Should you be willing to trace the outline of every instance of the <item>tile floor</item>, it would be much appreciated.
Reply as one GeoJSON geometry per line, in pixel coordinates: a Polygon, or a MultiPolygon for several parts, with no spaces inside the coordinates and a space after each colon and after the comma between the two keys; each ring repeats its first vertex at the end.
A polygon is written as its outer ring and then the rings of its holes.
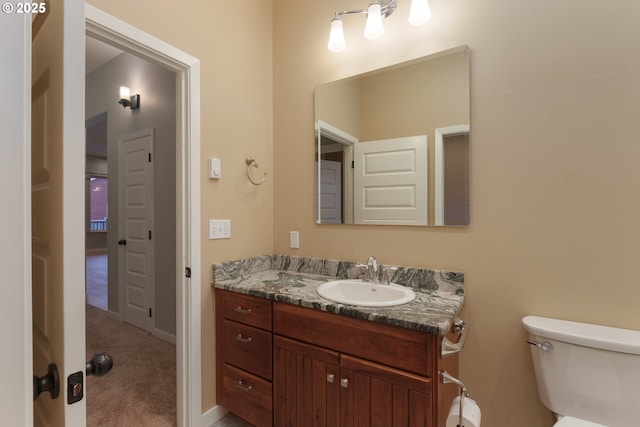
{"type": "Polygon", "coordinates": [[[224,417],[213,425],[213,427],[253,427],[252,425],[237,417],[229,413],[224,417]]]}

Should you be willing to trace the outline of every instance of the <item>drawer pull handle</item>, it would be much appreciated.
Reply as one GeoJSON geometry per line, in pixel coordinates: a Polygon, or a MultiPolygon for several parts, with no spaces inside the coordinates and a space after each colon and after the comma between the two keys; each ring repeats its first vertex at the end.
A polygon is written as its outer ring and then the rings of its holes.
{"type": "Polygon", "coordinates": [[[340,380],[340,384],[342,388],[348,388],[349,386],[349,379],[344,378],[340,380]]]}
{"type": "Polygon", "coordinates": [[[253,311],[252,310],[251,308],[246,308],[246,309],[241,306],[237,306],[235,309],[236,312],[244,314],[249,314],[253,311]]]}
{"type": "Polygon", "coordinates": [[[236,340],[241,342],[244,343],[250,343],[252,342],[252,338],[250,337],[244,337],[240,334],[238,334],[235,338],[236,340]]]}
{"type": "Polygon", "coordinates": [[[242,380],[239,380],[235,385],[235,386],[243,391],[248,392],[252,390],[252,386],[250,385],[245,385],[242,380]]]}
{"type": "Polygon", "coordinates": [[[335,375],[333,374],[328,374],[327,377],[327,382],[330,383],[334,383],[335,377],[335,375]]]}

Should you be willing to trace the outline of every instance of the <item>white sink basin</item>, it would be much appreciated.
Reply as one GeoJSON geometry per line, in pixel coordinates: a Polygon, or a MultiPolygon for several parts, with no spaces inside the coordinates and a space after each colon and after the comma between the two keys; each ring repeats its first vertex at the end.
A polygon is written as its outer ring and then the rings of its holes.
{"type": "Polygon", "coordinates": [[[415,294],[411,288],[396,284],[382,284],[367,282],[355,279],[337,280],[328,282],[323,284],[317,288],[317,293],[324,298],[338,303],[361,306],[378,307],[394,306],[404,304],[410,302],[415,298],[415,294]]]}

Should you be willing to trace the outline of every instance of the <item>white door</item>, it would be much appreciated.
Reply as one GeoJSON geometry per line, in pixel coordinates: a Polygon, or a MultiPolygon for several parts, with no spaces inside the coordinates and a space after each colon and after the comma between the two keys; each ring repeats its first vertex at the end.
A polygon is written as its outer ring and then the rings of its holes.
{"type": "Polygon", "coordinates": [[[3,141],[0,145],[0,192],[4,202],[0,212],[0,232],[5,244],[0,245],[0,269],[3,273],[0,285],[0,338],[4,348],[0,353],[0,364],[3,368],[3,383],[9,385],[0,389],[0,411],[3,426],[31,426],[33,422],[32,385],[31,278],[30,130],[31,80],[30,72],[31,54],[31,18],[27,15],[16,15],[2,14],[0,18],[0,40],[6,41],[0,44],[0,94],[0,125],[3,141]]]}
{"type": "Polygon", "coordinates": [[[340,162],[325,160],[320,160],[320,197],[315,199],[320,201],[320,214],[321,224],[329,223],[338,224],[342,223],[342,181],[341,177],[342,167],[342,163],[340,162]]]}
{"type": "Polygon", "coordinates": [[[79,0],[61,1],[42,3],[45,7],[33,20],[31,120],[32,286],[33,368],[35,374],[44,375],[50,363],[57,363],[60,379],[60,395],[52,400],[49,394],[42,394],[34,403],[34,424],[46,426],[85,426],[86,409],[83,384],[71,388],[76,397],[68,396],[67,379],[72,376],[83,383],[85,366],[84,231],[84,174],[85,154],[84,131],[84,2],[79,0]]]}
{"type": "Polygon", "coordinates": [[[418,136],[365,142],[354,144],[354,223],[359,224],[389,224],[428,225],[427,135],[418,136]]]}
{"type": "Polygon", "coordinates": [[[118,200],[120,258],[120,293],[123,308],[121,312],[124,321],[151,332],[153,331],[154,285],[153,196],[154,192],[153,181],[153,129],[144,129],[118,138],[118,200]]]}

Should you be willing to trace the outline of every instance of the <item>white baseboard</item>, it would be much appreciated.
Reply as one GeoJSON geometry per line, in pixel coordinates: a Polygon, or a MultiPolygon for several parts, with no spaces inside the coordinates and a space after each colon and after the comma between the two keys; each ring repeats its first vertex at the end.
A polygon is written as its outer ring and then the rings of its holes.
{"type": "Polygon", "coordinates": [[[108,310],[107,311],[107,317],[114,320],[118,321],[122,321],[121,320],[119,313],[108,310]]]}
{"type": "Polygon", "coordinates": [[[217,405],[212,408],[203,414],[202,413],[201,427],[211,427],[218,421],[224,417],[228,412],[222,405],[217,405]]]}
{"type": "Polygon", "coordinates": [[[153,332],[153,336],[157,337],[158,338],[171,344],[176,345],[176,336],[163,331],[156,328],[153,332]]]}

